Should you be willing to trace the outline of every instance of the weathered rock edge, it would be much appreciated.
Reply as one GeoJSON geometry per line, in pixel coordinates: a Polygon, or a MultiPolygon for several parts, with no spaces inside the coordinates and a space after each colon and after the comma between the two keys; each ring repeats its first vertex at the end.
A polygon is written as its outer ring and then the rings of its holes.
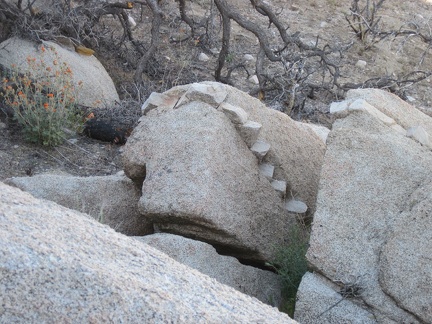
{"type": "Polygon", "coordinates": [[[143,236],[136,236],[134,238],[155,248],[166,254],[173,259],[215,279],[219,282],[229,286],[245,294],[256,298],[266,304],[276,307],[281,306],[282,298],[281,294],[282,288],[281,278],[275,273],[263,270],[250,266],[241,264],[237,259],[227,256],[219,255],[214,247],[206,243],[167,233],[155,233],[155,234],[143,236]]]}
{"type": "Polygon", "coordinates": [[[44,200],[39,200],[28,194],[0,182],[0,293],[2,300],[0,311],[0,322],[8,323],[19,322],[118,322],[229,323],[297,323],[273,308],[245,295],[171,259],[156,249],[120,234],[80,213],[44,200]]]}
{"type": "Polygon", "coordinates": [[[41,174],[30,177],[14,177],[5,180],[5,183],[19,188],[24,191],[28,192],[37,198],[50,200],[62,206],[88,214],[101,223],[106,224],[120,233],[127,235],[145,235],[153,233],[153,225],[140,215],[137,204],[141,195],[140,190],[133,184],[134,183],[121,172],[115,175],[103,176],[77,177],[66,174],[54,174],[49,173],[41,174]]]}

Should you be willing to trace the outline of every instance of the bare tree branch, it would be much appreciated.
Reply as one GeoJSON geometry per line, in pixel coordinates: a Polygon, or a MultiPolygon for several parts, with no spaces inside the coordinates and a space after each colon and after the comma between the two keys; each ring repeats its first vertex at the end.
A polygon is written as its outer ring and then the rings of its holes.
{"type": "Polygon", "coordinates": [[[140,83],[142,82],[142,76],[145,67],[148,62],[154,55],[157,49],[160,42],[160,28],[162,21],[163,14],[156,0],[147,0],[147,4],[150,8],[153,14],[153,18],[151,32],[151,42],[150,46],[147,51],[140,59],[138,63],[134,77],[135,82],[140,83]]]}

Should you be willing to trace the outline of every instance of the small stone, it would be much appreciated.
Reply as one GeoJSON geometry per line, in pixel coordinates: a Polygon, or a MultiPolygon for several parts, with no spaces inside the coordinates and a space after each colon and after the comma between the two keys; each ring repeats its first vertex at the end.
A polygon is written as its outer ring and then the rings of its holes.
{"type": "Polygon", "coordinates": [[[366,100],[362,99],[357,99],[352,102],[349,106],[349,111],[365,111],[379,120],[388,126],[391,126],[396,124],[395,120],[392,118],[383,113],[379,110],[373,106],[369,104],[366,100]]]}
{"type": "Polygon", "coordinates": [[[285,208],[290,212],[295,213],[302,214],[306,212],[308,208],[306,204],[303,202],[299,200],[295,200],[293,199],[286,202],[285,208]]]}
{"type": "Polygon", "coordinates": [[[298,11],[300,9],[298,5],[294,4],[292,4],[290,8],[291,11],[298,11]]]}
{"type": "Polygon", "coordinates": [[[348,115],[348,110],[349,106],[352,101],[348,100],[346,100],[339,102],[335,102],[331,103],[330,108],[330,113],[332,114],[336,114],[337,116],[346,117],[344,116],[348,115]]]}
{"type": "Polygon", "coordinates": [[[249,54],[245,54],[243,57],[245,61],[254,61],[255,59],[253,55],[249,54]]]}
{"type": "Polygon", "coordinates": [[[257,140],[252,146],[250,149],[258,158],[258,159],[262,159],[268,152],[270,149],[270,144],[260,140],[257,140]]]}
{"type": "Polygon", "coordinates": [[[178,108],[187,103],[194,101],[200,101],[208,104],[216,108],[224,101],[228,93],[226,88],[224,85],[214,82],[207,83],[195,83],[191,84],[189,88],[185,94],[177,101],[176,108],[178,108]]]}
{"type": "Polygon", "coordinates": [[[270,181],[272,180],[274,172],[274,166],[270,164],[264,163],[259,165],[259,169],[262,175],[263,175],[270,181]]]}
{"type": "Polygon", "coordinates": [[[324,21],[320,23],[320,27],[323,28],[327,27],[328,25],[328,23],[324,21]]]}
{"type": "Polygon", "coordinates": [[[248,81],[254,84],[259,84],[259,81],[257,76],[255,75],[254,75],[250,77],[249,76],[248,81]]]}
{"type": "Polygon", "coordinates": [[[407,101],[412,102],[416,101],[416,99],[415,98],[411,96],[407,96],[406,99],[407,97],[407,101]]]}
{"type": "Polygon", "coordinates": [[[366,67],[367,63],[366,61],[362,60],[358,60],[356,64],[354,65],[358,68],[363,69],[366,67]]]}
{"type": "Polygon", "coordinates": [[[248,121],[242,125],[240,125],[238,129],[241,136],[247,145],[249,147],[253,147],[252,146],[257,140],[262,126],[260,123],[253,121],[248,121]]]}
{"type": "Polygon", "coordinates": [[[210,58],[204,53],[200,53],[198,57],[199,61],[205,62],[209,61],[210,58]]]}
{"type": "Polygon", "coordinates": [[[221,51],[217,48],[214,48],[210,49],[210,52],[214,55],[218,55],[220,52],[221,51]]]}
{"type": "Polygon", "coordinates": [[[174,98],[160,93],[154,92],[150,94],[150,95],[147,99],[142,106],[141,111],[142,111],[142,115],[145,115],[150,111],[160,106],[168,107],[173,108],[178,99],[179,98],[174,98]]]}
{"type": "Polygon", "coordinates": [[[430,140],[429,135],[426,131],[422,126],[415,126],[408,129],[406,135],[407,133],[407,136],[414,139],[423,145],[430,147],[432,146],[430,140]]]}
{"type": "Polygon", "coordinates": [[[281,194],[282,199],[285,196],[287,185],[286,181],[277,180],[273,180],[271,183],[271,184],[276,191],[281,194]]]}
{"type": "Polygon", "coordinates": [[[128,22],[132,28],[135,28],[137,25],[133,17],[129,16],[128,17],[128,22]]]}
{"type": "Polygon", "coordinates": [[[225,114],[231,121],[232,123],[237,124],[243,124],[247,121],[248,115],[242,108],[234,106],[230,104],[226,103],[221,103],[220,107],[225,114]]]}
{"type": "Polygon", "coordinates": [[[68,139],[67,141],[72,144],[76,144],[78,141],[78,139],[74,138],[70,138],[72,139],[68,139]]]}
{"type": "Polygon", "coordinates": [[[0,129],[6,129],[7,127],[7,125],[5,123],[1,122],[0,123],[0,129]]]}
{"type": "Polygon", "coordinates": [[[311,39],[307,39],[301,38],[299,39],[307,45],[307,46],[314,47],[316,46],[316,40],[311,39]]]}

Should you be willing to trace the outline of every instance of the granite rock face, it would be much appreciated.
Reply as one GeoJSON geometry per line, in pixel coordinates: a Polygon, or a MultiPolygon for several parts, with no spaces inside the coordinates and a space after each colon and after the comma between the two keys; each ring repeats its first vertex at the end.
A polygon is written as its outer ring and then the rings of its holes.
{"type": "Polygon", "coordinates": [[[17,187],[30,193],[37,198],[46,199],[57,203],[65,207],[79,211],[88,214],[98,221],[111,227],[117,231],[126,235],[144,235],[153,233],[153,225],[149,222],[139,213],[137,205],[141,195],[140,190],[135,186],[131,180],[122,174],[107,176],[78,177],[65,174],[42,174],[29,177],[18,177],[7,179],[6,183],[17,187]]]}
{"type": "Polygon", "coordinates": [[[345,298],[338,292],[340,288],[336,283],[330,281],[319,274],[307,272],[303,277],[301,284],[297,293],[296,311],[295,316],[296,320],[303,324],[330,323],[371,324],[377,323],[372,312],[368,311],[364,303],[360,303],[349,298],[345,298]]]}
{"type": "Polygon", "coordinates": [[[409,196],[406,208],[395,222],[392,233],[383,246],[381,254],[379,273],[379,278],[383,291],[394,299],[400,307],[416,315],[424,322],[432,322],[432,267],[431,262],[432,240],[432,181],[422,185],[409,196]]]}
{"type": "MultiPolygon", "coordinates": [[[[378,323],[424,323],[432,321],[431,299],[432,285],[432,264],[428,256],[432,248],[431,244],[432,230],[430,219],[432,210],[431,191],[432,153],[429,147],[422,144],[401,131],[414,125],[398,122],[383,109],[378,109],[380,103],[371,104],[371,100],[366,96],[361,98],[352,98],[333,109],[340,119],[336,120],[327,140],[327,149],[322,170],[317,205],[307,257],[313,269],[333,283],[337,282],[339,286],[336,291],[353,284],[362,291],[353,299],[366,304],[378,323]]],[[[295,316],[299,321],[307,315],[308,308],[297,307],[295,316]]],[[[423,127],[432,121],[425,114],[423,127]]],[[[392,95],[383,92],[379,94],[383,100],[392,95]]],[[[397,119],[406,120],[402,113],[397,119]]],[[[393,107],[392,112],[401,110],[393,107]]],[[[314,323],[321,323],[318,317],[314,323]]]]}
{"type": "Polygon", "coordinates": [[[214,280],[199,272],[175,261],[154,248],[118,233],[83,214],[44,200],[39,200],[20,190],[0,183],[0,294],[2,302],[0,309],[0,323],[28,322],[35,323],[49,322],[54,323],[74,322],[81,323],[95,322],[136,323],[158,322],[164,323],[296,323],[285,314],[214,280]]]}
{"type": "Polygon", "coordinates": [[[260,173],[257,160],[225,115],[225,114],[204,103],[192,101],[177,109],[172,110],[158,116],[144,116],[126,144],[124,152],[126,174],[136,182],[145,176],[142,186],[142,194],[139,204],[140,213],[153,223],[157,231],[168,232],[208,242],[227,254],[241,258],[259,261],[271,259],[273,246],[282,243],[288,232],[290,221],[289,214],[283,207],[281,198],[266,178],[260,173]],[[137,171],[145,169],[145,175],[137,171]]]}
{"type": "Polygon", "coordinates": [[[347,92],[347,100],[354,100],[363,99],[368,103],[389,117],[395,120],[395,122],[406,130],[414,126],[422,126],[431,137],[432,135],[432,119],[428,116],[408,103],[404,101],[397,96],[388,92],[376,89],[354,89],[347,92]]]}
{"type": "Polygon", "coordinates": [[[275,307],[279,307],[281,302],[281,283],[279,278],[276,274],[272,272],[241,264],[238,260],[232,257],[219,255],[213,247],[206,243],[189,239],[184,237],[165,233],[156,233],[154,234],[135,238],[165,253],[173,259],[215,279],[219,282],[232,287],[237,290],[243,293],[256,298],[263,302],[275,307]]]}
{"type": "Polygon", "coordinates": [[[314,212],[320,170],[326,144],[314,128],[293,121],[284,114],[268,108],[258,100],[232,87],[214,82],[204,82],[176,87],[162,94],[152,94],[142,106],[143,116],[126,144],[124,152],[124,172],[143,190],[139,206],[143,215],[155,223],[156,231],[173,233],[207,242],[215,246],[220,252],[251,261],[263,262],[272,258],[271,246],[282,246],[295,215],[286,209],[285,199],[300,201],[305,207],[300,214],[303,218],[314,212]]]}

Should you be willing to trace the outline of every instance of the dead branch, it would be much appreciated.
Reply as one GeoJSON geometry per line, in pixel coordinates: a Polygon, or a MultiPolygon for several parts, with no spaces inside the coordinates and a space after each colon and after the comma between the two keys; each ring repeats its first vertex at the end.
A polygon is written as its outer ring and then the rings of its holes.
{"type": "Polygon", "coordinates": [[[410,87],[414,84],[424,80],[431,76],[432,72],[420,71],[412,71],[407,74],[402,76],[398,78],[394,78],[389,76],[383,76],[372,78],[360,83],[346,83],[340,87],[346,91],[351,89],[366,88],[370,88],[385,89],[399,96],[403,99],[406,99],[406,89],[410,87]]]}
{"type": "MultiPolygon", "coordinates": [[[[431,74],[426,71],[415,71],[403,77],[381,76],[358,83],[341,83],[341,65],[343,55],[353,43],[334,46],[324,44],[320,38],[310,41],[303,40],[300,32],[291,32],[287,23],[281,20],[270,4],[262,0],[250,0],[250,5],[260,19],[260,23],[244,16],[227,0],[215,0],[211,2],[210,14],[197,18],[188,8],[186,0],[178,0],[178,17],[174,20],[183,22],[190,28],[190,35],[181,40],[200,47],[207,52],[214,48],[219,48],[218,58],[214,71],[214,76],[217,81],[233,85],[231,78],[234,70],[240,69],[243,76],[257,75],[259,86],[251,92],[262,98],[266,95],[285,104],[285,111],[289,113],[320,91],[337,94],[353,88],[364,87],[384,88],[395,93],[402,93],[411,85],[424,79],[431,74]],[[256,65],[249,71],[234,55],[231,29],[234,22],[258,38],[256,65]],[[268,26],[263,27],[262,19],[266,21],[268,26]]],[[[70,1],[53,2],[53,6],[49,10],[38,12],[31,1],[17,0],[13,6],[10,1],[0,0],[0,22],[13,26],[14,32],[34,40],[51,40],[60,35],[66,36],[75,43],[86,43],[98,45],[103,37],[104,16],[113,15],[120,24],[123,35],[104,43],[114,44],[113,48],[133,53],[130,66],[135,69],[134,80],[136,84],[143,84],[143,73],[149,74],[152,67],[159,65],[155,57],[161,42],[161,27],[164,22],[164,10],[159,1],[151,0],[109,3],[91,0],[75,7],[71,6],[70,1]],[[152,17],[150,41],[143,41],[130,26],[127,11],[134,6],[141,5],[141,16],[146,8],[152,17]]],[[[378,13],[385,0],[365,0],[365,6],[360,6],[361,0],[353,0],[351,6],[351,15],[346,17],[350,27],[367,48],[386,38],[395,37],[407,38],[417,37],[427,45],[426,53],[432,46],[432,34],[425,33],[419,25],[411,23],[397,30],[381,31],[378,13]]]]}
{"type": "Polygon", "coordinates": [[[151,10],[153,15],[152,25],[151,32],[151,42],[150,46],[144,54],[139,60],[134,77],[135,83],[142,83],[142,75],[146,66],[146,65],[156,52],[157,49],[160,42],[160,28],[162,21],[163,14],[156,0],[146,0],[147,4],[151,10]]]}

